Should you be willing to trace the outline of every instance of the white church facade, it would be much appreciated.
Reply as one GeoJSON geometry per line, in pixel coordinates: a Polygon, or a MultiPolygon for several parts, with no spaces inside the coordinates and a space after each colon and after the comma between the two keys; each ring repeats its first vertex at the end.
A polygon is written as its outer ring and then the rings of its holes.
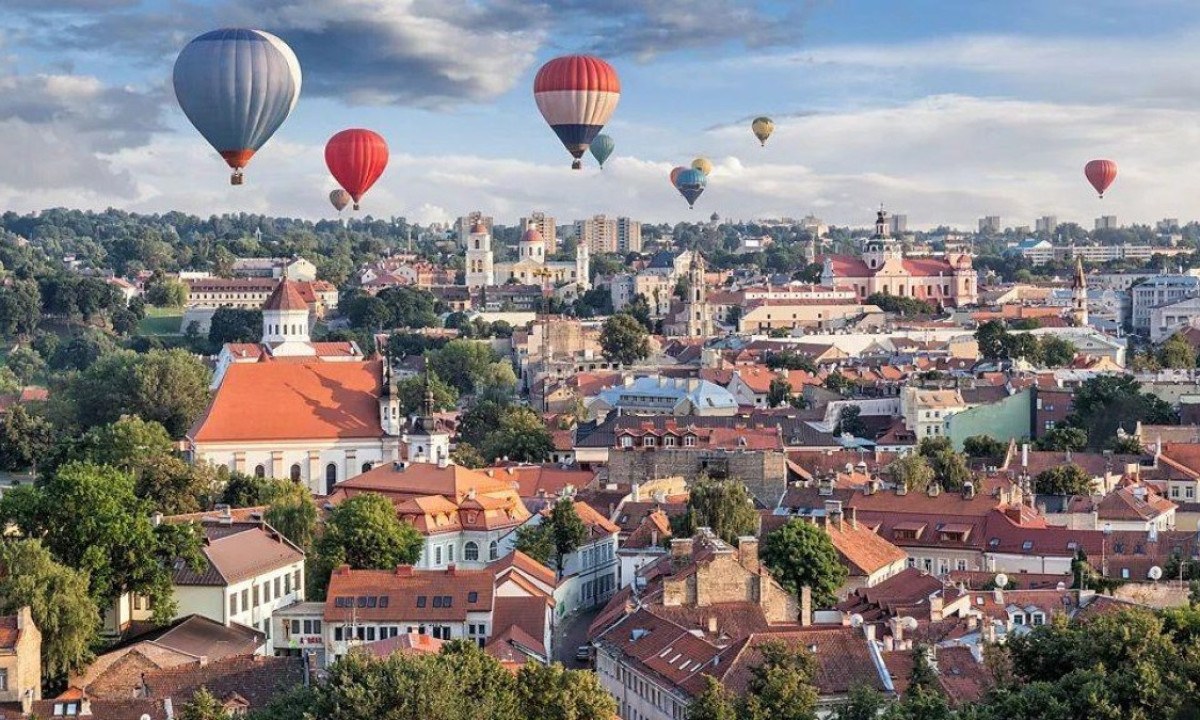
{"type": "Polygon", "coordinates": [[[525,285],[538,285],[554,287],[565,286],[581,291],[590,289],[590,257],[586,244],[578,245],[574,261],[551,261],[547,259],[547,244],[541,233],[533,226],[525,231],[518,242],[518,259],[514,262],[495,262],[491,236],[485,225],[477,222],[471,229],[467,241],[465,285],[472,288],[506,284],[512,282],[525,285]]]}

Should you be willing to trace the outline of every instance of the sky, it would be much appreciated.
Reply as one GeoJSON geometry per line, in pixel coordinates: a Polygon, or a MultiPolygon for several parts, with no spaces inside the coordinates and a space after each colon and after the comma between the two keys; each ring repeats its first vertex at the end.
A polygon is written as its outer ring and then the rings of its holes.
{"type": "Polygon", "coordinates": [[[1086,225],[1101,214],[1116,214],[1122,223],[1199,218],[1194,189],[1200,168],[1200,8],[1194,0],[1009,0],[989,3],[954,0],[687,0],[25,0],[0,2],[0,210],[28,211],[60,207],[197,213],[256,212],[316,219],[335,215],[326,198],[335,183],[324,166],[323,143],[346,127],[368,127],[384,135],[392,151],[388,171],[364,199],[362,214],[442,223],[477,208],[508,224],[536,209],[563,222],[604,212],[658,223],[705,219],[713,211],[731,220],[814,215],[836,225],[869,225],[879,204],[908,216],[910,227],[973,227],[981,215],[1000,215],[1005,225],[1030,225],[1044,213],[1086,225]],[[255,27],[278,34],[296,51],[304,74],[302,96],[293,114],[248,166],[245,186],[230,187],[227,168],[179,111],[170,82],[173,59],[191,38],[215,27],[255,27]],[[533,104],[532,79],[542,62],[574,51],[600,54],[622,77],[622,99],[607,129],[617,150],[602,172],[591,162],[579,173],[533,104]],[[700,155],[716,164],[707,189],[692,211],[668,183],[669,170],[700,155]],[[1121,169],[1113,189],[1100,201],[1083,179],[1083,164],[1099,156],[1115,160],[1121,169]],[[776,133],[762,149],[749,131],[750,119],[763,113],[776,119],[776,133]]]}

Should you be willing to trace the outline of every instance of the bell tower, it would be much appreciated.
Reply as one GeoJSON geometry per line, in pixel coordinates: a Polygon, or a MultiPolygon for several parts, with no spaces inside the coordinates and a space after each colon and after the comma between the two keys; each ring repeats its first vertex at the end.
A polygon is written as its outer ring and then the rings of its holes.
{"type": "Polygon", "coordinates": [[[869,270],[877,271],[890,259],[900,259],[902,255],[900,247],[889,235],[889,227],[886,213],[882,205],[878,211],[875,226],[875,233],[866,243],[862,257],[869,270]]]}

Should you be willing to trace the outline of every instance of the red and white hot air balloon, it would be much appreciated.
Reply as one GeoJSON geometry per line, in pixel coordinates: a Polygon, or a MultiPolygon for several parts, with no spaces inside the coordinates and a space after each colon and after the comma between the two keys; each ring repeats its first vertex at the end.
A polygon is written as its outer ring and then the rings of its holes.
{"type": "Polygon", "coordinates": [[[620,82],[616,72],[607,62],[597,57],[585,55],[570,55],[549,60],[537,73],[534,83],[534,97],[540,112],[573,157],[572,169],[580,169],[582,156],[610,118],[617,105],[620,95],[620,82]]]}
{"type": "Polygon", "coordinates": [[[334,135],[327,143],[325,150],[326,163],[332,175],[353,200],[353,209],[358,210],[361,197],[380,177],[387,166],[389,154],[387,143],[379,134],[369,130],[356,128],[344,130],[334,135]]]}
{"type": "Polygon", "coordinates": [[[1106,190],[1110,187],[1117,177],[1117,164],[1113,161],[1105,159],[1097,159],[1088,162],[1085,167],[1085,176],[1102,199],[1106,190]]]}

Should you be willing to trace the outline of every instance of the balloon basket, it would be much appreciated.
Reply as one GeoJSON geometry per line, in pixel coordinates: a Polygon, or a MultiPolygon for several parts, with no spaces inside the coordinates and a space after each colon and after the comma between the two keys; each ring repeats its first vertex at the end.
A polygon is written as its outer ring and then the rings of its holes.
{"type": "Polygon", "coordinates": [[[231,174],[230,180],[230,184],[234,186],[239,186],[244,184],[244,175],[240,172],[235,172],[231,174]]]}
{"type": "Polygon", "coordinates": [[[356,211],[360,210],[360,206],[357,202],[353,204],[353,209],[356,211]]]}
{"type": "Polygon", "coordinates": [[[582,161],[577,159],[572,162],[571,168],[574,170],[582,170],[582,161]]]}

